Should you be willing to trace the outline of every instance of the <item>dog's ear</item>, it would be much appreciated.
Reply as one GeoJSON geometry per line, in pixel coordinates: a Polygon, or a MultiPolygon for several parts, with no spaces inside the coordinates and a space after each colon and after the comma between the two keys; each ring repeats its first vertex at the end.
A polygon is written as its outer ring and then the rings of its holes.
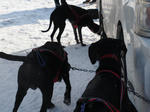
{"type": "Polygon", "coordinates": [[[92,64],[95,64],[99,56],[98,50],[99,48],[99,44],[97,43],[92,43],[89,48],[89,52],[88,50],[90,60],[92,64]]]}

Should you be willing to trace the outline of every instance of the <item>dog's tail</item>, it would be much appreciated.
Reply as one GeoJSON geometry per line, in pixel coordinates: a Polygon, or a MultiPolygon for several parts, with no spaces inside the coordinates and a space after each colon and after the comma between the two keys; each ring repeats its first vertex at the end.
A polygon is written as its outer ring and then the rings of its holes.
{"type": "Polygon", "coordinates": [[[49,26],[47,30],[43,30],[40,32],[48,32],[50,30],[52,22],[52,18],[53,12],[50,17],[50,21],[49,26]]]}
{"type": "Polygon", "coordinates": [[[27,62],[31,62],[33,60],[28,58],[30,57],[25,56],[19,56],[15,55],[7,54],[3,52],[0,52],[0,58],[7,59],[5,60],[18,61],[27,62]]]}

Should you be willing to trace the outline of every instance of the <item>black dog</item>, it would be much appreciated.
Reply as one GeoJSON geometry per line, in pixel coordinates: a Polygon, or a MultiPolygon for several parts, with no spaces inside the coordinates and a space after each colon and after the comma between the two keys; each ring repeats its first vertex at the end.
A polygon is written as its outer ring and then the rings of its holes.
{"type": "Polygon", "coordinates": [[[98,61],[100,62],[99,65],[98,69],[96,70],[96,74],[95,76],[89,83],[81,98],[78,100],[77,105],[74,111],[75,112],[137,112],[133,105],[129,99],[127,94],[126,87],[122,81],[121,78],[121,60],[122,54],[126,54],[127,49],[126,48],[124,44],[120,40],[114,39],[109,39],[111,38],[107,39],[103,39],[97,42],[92,44],[89,48],[89,57],[92,64],[95,64],[97,60],[98,61]]]}
{"type": "Polygon", "coordinates": [[[43,99],[42,106],[40,112],[46,112],[47,108],[52,108],[55,106],[54,105],[51,101],[52,96],[53,92],[53,88],[54,82],[59,81],[63,78],[64,81],[66,85],[66,91],[64,95],[64,103],[68,105],[69,105],[71,101],[71,96],[70,98],[71,92],[71,87],[69,77],[70,64],[68,62],[67,54],[65,50],[63,49],[61,45],[55,42],[47,42],[42,46],[32,50],[27,56],[20,56],[12,55],[1,52],[0,53],[0,57],[8,60],[17,61],[21,61],[25,62],[20,66],[18,73],[18,90],[16,96],[15,106],[14,107],[13,112],[17,112],[18,109],[21,103],[29,88],[34,89],[38,88],[41,90],[43,99]]]}
{"type": "Polygon", "coordinates": [[[93,19],[99,19],[98,10],[99,9],[87,9],[88,13],[92,18],[93,19]]]}
{"type": "Polygon", "coordinates": [[[65,27],[65,23],[66,19],[70,19],[69,20],[71,23],[72,24],[75,37],[75,39],[78,45],[79,41],[77,36],[77,32],[76,29],[78,29],[79,37],[80,41],[82,46],[85,46],[85,44],[83,43],[81,30],[83,29],[81,28],[86,26],[93,32],[99,34],[99,25],[98,25],[92,21],[94,20],[92,19],[98,18],[98,10],[96,9],[92,9],[88,11],[88,10],[72,5],[67,5],[69,4],[65,3],[64,4],[56,8],[51,14],[50,18],[50,22],[49,26],[47,30],[41,32],[47,32],[51,29],[50,28],[53,21],[54,27],[53,31],[51,35],[51,39],[53,42],[53,38],[55,33],[58,28],[59,28],[59,33],[57,37],[57,39],[58,43],[62,43],[60,41],[60,39],[65,27]]]}

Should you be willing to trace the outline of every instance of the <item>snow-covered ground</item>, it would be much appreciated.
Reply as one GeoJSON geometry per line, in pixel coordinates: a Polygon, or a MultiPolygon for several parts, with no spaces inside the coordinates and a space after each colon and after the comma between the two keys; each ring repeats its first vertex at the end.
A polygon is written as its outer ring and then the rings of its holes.
{"type": "MultiPolygon", "coordinates": [[[[39,0],[33,1],[35,0],[21,0],[23,1],[18,0],[12,1],[14,0],[3,0],[5,1],[1,1],[0,10],[0,50],[12,53],[13,52],[19,51],[30,48],[36,47],[43,44],[45,42],[50,40],[50,36],[49,38],[50,33],[42,33],[41,30],[43,30],[47,29],[49,22],[49,17],[51,13],[54,9],[55,8],[54,1],[52,0],[39,0]]],[[[61,39],[62,43],[67,46],[76,44],[75,43],[75,41],[71,25],[67,21],[67,24],[64,32],[61,39]]],[[[92,42],[91,41],[98,37],[86,28],[83,28],[83,35],[84,41],[88,44],[92,42]]],[[[92,7],[89,5],[83,5],[81,0],[68,0],[67,2],[74,5],[80,6],[84,8],[92,7]]],[[[93,8],[97,6],[92,4],[93,8]]]]}
{"type": "MultiPolygon", "coordinates": [[[[54,9],[55,5],[53,0],[2,0],[0,3],[0,51],[3,51],[7,53],[22,55],[26,55],[31,49],[39,46],[44,44],[46,41],[50,41],[50,36],[51,30],[47,33],[41,33],[41,30],[47,29],[49,22],[49,17],[51,13],[54,9]]],[[[71,65],[78,68],[82,68],[92,70],[96,70],[97,65],[91,65],[88,56],[88,48],[90,43],[97,41],[100,37],[92,32],[87,28],[83,28],[82,33],[83,31],[83,41],[88,45],[85,47],[81,47],[81,45],[76,45],[73,32],[72,27],[68,21],[66,21],[67,24],[61,39],[62,44],[66,46],[65,50],[68,52],[69,61],[71,65]]],[[[15,100],[15,97],[17,89],[17,74],[19,66],[23,63],[19,62],[14,62],[0,59],[0,112],[11,112],[13,108],[15,100]]],[[[75,106],[77,100],[82,94],[87,84],[92,78],[95,74],[93,73],[70,70],[70,77],[72,88],[72,102],[70,106],[66,106],[63,102],[63,98],[65,87],[63,80],[61,83],[56,83],[54,88],[54,92],[52,100],[56,106],[53,110],[48,110],[48,112],[72,112],[75,106]]],[[[34,90],[29,90],[20,107],[18,112],[38,112],[41,106],[42,97],[38,88],[37,90],[33,91],[34,90]]],[[[85,8],[96,8],[96,4],[90,5],[82,5],[83,0],[67,0],[68,3],[79,6],[85,8]]],[[[94,21],[98,24],[98,19],[94,21]]],[[[52,25],[51,29],[54,27],[52,25]]]]}

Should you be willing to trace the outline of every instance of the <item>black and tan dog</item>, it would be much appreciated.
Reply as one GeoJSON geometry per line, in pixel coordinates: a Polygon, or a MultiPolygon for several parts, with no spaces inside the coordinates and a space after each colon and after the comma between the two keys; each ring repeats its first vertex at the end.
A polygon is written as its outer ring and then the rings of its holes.
{"type": "Polygon", "coordinates": [[[121,71],[121,62],[122,54],[126,54],[126,48],[124,44],[120,40],[114,39],[109,39],[111,38],[107,39],[103,39],[97,42],[92,44],[89,48],[89,57],[92,64],[95,64],[97,60],[98,61],[100,62],[99,65],[98,69],[96,70],[96,74],[95,76],[89,83],[81,98],[78,100],[77,105],[74,111],[75,112],[136,112],[136,110],[131,102],[128,97],[125,84],[124,83],[121,79],[122,76],[121,71]]]}
{"type": "Polygon", "coordinates": [[[81,33],[82,27],[86,27],[86,26],[93,32],[99,34],[99,25],[97,25],[97,24],[93,22],[93,18],[94,19],[98,18],[98,10],[96,9],[91,9],[87,10],[73,5],[69,5],[66,3],[64,3],[64,4],[58,7],[51,13],[50,17],[50,21],[49,26],[47,30],[41,32],[47,32],[51,29],[50,28],[53,21],[54,27],[53,31],[51,35],[51,39],[53,42],[53,39],[54,35],[58,28],[59,30],[59,32],[57,38],[58,43],[61,43],[60,40],[62,34],[65,28],[66,23],[65,22],[67,18],[71,23],[72,24],[75,37],[76,42],[78,45],[79,41],[77,36],[77,32],[76,29],[78,29],[79,37],[81,44],[82,46],[86,45],[83,43],[82,36],[82,31],[81,33]]]}
{"type": "Polygon", "coordinates": [[[49,108],[53,108],[55,106],[54,105],[51,101],[53,90],[54,82],[58,81],[62,81],[60,80],[63,79],[66,85],[66,90],[64,96],[64,103],[68,105],[70,104],[71,100],[71,87],[69,77],[70,64],[68,62],[67,54],[65,50],[63,49],[61,45],[55,42],[47,42],[42,46],[32,50],[27,56],[20,56],[12,55],[1,52],[0,53],[0,58],[3,58],[8,60],[17,61],[23,61],[23,63],[20,67],[18,73],[18,88],[16,96],[15,106],[14,107],[13,112],[17,112],[18,109],[21,103],[29,88],[34,89],[38,88],[41,90],[43,99],[42,106],[40,112],[47,112],[45,111],[49,108]]]}

